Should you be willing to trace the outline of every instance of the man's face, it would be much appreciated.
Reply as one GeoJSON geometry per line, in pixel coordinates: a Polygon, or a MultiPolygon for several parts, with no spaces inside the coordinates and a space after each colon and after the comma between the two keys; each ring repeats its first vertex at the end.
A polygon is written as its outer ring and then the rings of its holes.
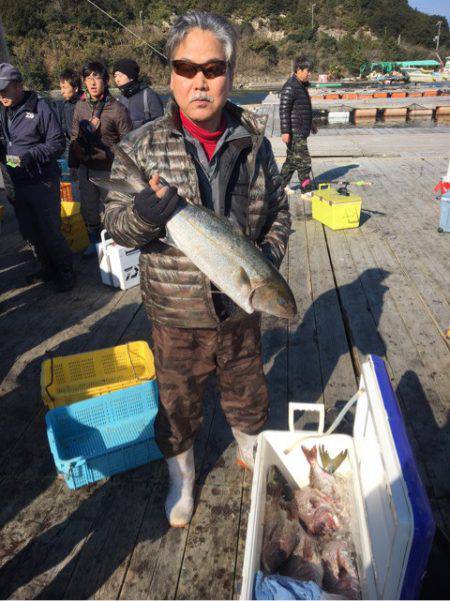
{"type": "Polygon", "coordinates": [[[132,80],[125,74],[119,71],[115,71],[113,76],[116,84],[119,87],[131,82],[132,80]]]}
{"type": "Polygon", "coordinates": [[[89,74],[84,80],[87,89],[90,95],[93,99],[97,99],[101,97],[105,90],[105,82],[101,76],[94,73],[89,74]]]}
{"type": "MultiPolygon", "coordinates": [[[[192,121],[207,129],[215,129],[219,124],[222,109],[226,102],[232,86],[232,76],[227,65],[226,73],[213,78],[207,79],[202,71],[199,71],[191,78],[176,73],[172,66],[170,88],[176,102],[187,117],[192,121]]],[[[199,65],[203,65],[212,61],[226,61],[225,53],[221,43],[211,32],[195,28],[189,32],[174,53],[172,60],[185,61],[199,65]]]]}
{"type": "Polygon", "coordinates": [[[22,99],[24,91],[23,90],[23,82],[10,82],[4,90],[0,91],[0,101],[4,107],[8,108],[16,105],[22,99]]]}
{"type": "Polygon", "coordinates": [[[300,69],[296,71],[296,76],[299,80],[304,82],[308,81],[311,75],[311,73],[309,69],[307,68],[303,69],[300,69]]]}
{"type": "Polygon", "coordinates": [[[78,88],[73,87],[68,81],[61,80],[60,83],[60,89],[62,96],[63,97],[65,101],[67,101],[71,100],[78,91],[78,88]]]}

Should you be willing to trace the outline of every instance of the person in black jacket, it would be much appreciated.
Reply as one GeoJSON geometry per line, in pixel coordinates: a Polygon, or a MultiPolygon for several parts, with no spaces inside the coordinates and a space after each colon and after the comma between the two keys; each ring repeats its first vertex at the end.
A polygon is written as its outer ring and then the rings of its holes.
{"type": "Polygon", "coordinates": [[[58,106],[61,125],[63,129],[67,142],[70,142],[72,128],[72,124],[75,106],[82,94],[82,85],[81,76],[75,71],[71,69],[66,69],[61,72],[59,79],[60,85],[60,89],[63,100],[58,106]]]}
{"type": "Polygon", "coordinates": [[[8,197],[13,206],[23,238],[33,246],[41,266],[40,271],[29,278],[29,282],[56,280],[59,291],[67,291],[73,288],[75,283],[72,253],[61,231],[60,202],[60,171],[57,160],[64,150],[64,135],[56,115],[44,99],[38,97],[36,92],[24,90],[22,74],[10,63],[0,63],[0,160],[3,164],[2,171],[10,182],[8,197]]]}
{"type": "Polygon", "coordinates": [[[301,189],[304,193],[312,188],[310,179],[311,165],[311,159],[308,148],[307,139],[310,133],[318,133],[312,118],[312,106],[308,90],[310,77],[312,69],[312,62],[302,55],[295,60],[294,73],[283,86],[280,96],[280,123],[282,140],[287,146],[287,156],[281,171],[281,175],[284,186],[287,188],[293,174],[297,169],[301,189]]]}
{"type": "Polygon", "coordinates": [[[163,115],[163,104],[161,99],[157,93],[146,83],[139,79],[139,66],[134,60],[125,58],[115,62],[113,66],[113,74],[115,82],[121,92],[121,96],[117,99],[128,109],[128,111],[133,124],[133,129],[136,129],[145,123],[163,115]]]}

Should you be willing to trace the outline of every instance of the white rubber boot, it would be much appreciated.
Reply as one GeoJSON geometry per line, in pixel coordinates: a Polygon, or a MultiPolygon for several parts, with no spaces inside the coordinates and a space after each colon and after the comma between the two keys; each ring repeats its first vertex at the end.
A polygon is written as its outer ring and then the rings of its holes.
{"type": "Polygon", "coordinates": [[[176,456],[170,458],[166,460],[168,466],[170,483],[169,488],[169,492],[165,504],[165,512],[168,520],[171,527],[179,528],[184,527],[190,522],[193,514],[194,503],[193,494],[195,479],[195,469],[193,448],[190,449],[176,456]]]}
{"type": "Polygon", "coordinates": [[[232,427],[232,432],[236,441],[238,446],[237,451],[237,462],[242,468],[253,471],[254,467],[254,458],[257,435],[249,435],[232,427]]]}

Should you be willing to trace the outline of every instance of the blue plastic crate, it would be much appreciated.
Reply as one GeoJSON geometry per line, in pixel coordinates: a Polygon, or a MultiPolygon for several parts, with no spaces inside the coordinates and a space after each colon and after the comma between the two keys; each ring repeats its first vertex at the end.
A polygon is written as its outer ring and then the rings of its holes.
{"type": "Polygon", "coordinates": [[[65,479],[69,488],[74,489],[161,458],[161,453],[154,439],[154,422],[158,408],[158,392],[156,379],[141,384],[116,391],[97,397],[50,410],[46,415],[47,435],[57,470],[65,479]]]}

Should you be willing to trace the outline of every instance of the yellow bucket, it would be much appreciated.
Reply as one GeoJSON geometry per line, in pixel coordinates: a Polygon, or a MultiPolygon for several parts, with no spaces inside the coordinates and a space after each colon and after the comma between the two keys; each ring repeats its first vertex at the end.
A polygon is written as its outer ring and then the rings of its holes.
{"type": "Polygon", "coordinates": [[[361,197],[354,195],[345,196],[338,193],[336,189],[332,188],[330,184],[319,184],[319,189],[314,191],[312,197],[312,217],[332,229],[336,230],[359,227],[362,201],[361,197]]]}
{"type": "Polygon", "coordinates": [[[145,341],[137,341],[126,344],[90,352],[47,359],[41,365],[41,393],[44,404],[49,408],[66,405],[117,390],[130,387],[155,378],[155,370],[153,353],[145,341]]]}

